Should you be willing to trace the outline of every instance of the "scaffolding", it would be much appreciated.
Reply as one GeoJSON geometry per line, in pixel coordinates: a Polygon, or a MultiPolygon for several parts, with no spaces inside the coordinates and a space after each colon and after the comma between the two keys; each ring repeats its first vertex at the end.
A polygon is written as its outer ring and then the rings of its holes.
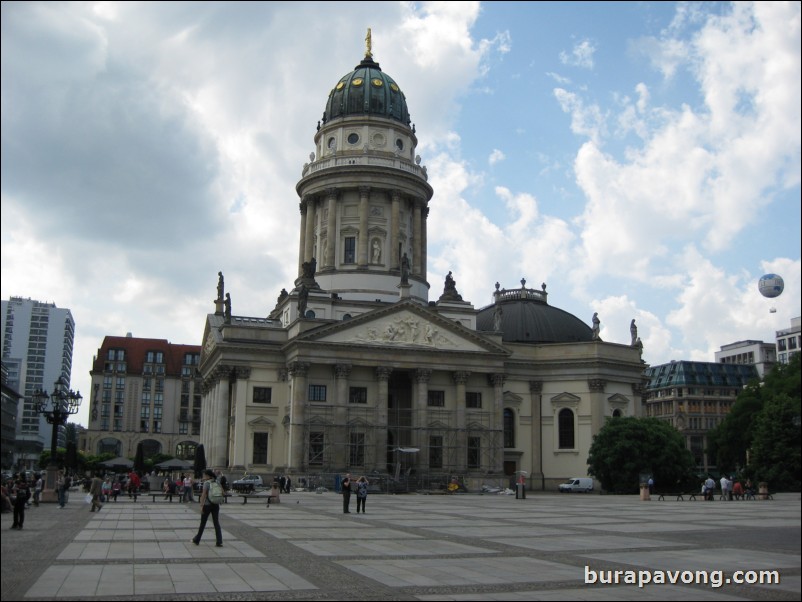
{"type": "Polygon", "coordinates": [[[379,478],[406,484],[406,489],[422,483],[428,488],[445,488],[454,475],[463,480],[500,477],[503,469],[503,437],[501,416],[494,417],[491,410],[473,409],[460,410],[427,407],[422,409],[349,404],[345,406],[307,405],[303,423],[290,425],[302,433],[303,451],[301,471],[311,474],[337,474],[347,472],[370,475],[375,479],[379,478]]]}

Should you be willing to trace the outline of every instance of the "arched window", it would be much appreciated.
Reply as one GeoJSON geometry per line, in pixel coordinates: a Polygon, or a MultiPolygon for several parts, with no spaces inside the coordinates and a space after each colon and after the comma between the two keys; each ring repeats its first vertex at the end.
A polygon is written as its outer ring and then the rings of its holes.
{"type": "Polygon", "coordinates": [[[176,447],[176,457],[185,460],[192,461],[194,458],[195,452],[197,445],[194,441],[183,441],[178,443],[176,447]]]}
{"type": "Polygon", "coordinates": [[[97,454],[103,454],[110,453],[120,457],[122,451],[122,443],[118,439],[109,437],[100,440],[97,445],[97,454]]]}
{"type": "Polygon", "coordinates": [[[617,418],[622,416],[622,411],[619,409],[615,409],[612,414],[612,417],[617,418]]]}
{"type": "Polygon", "coordinates": [[[515,421],[513,409],[505,408],[504,411],[503,421],[504,447],[507,448],[515,448],[515,421]]]}
{"type": "Polygon", "coordinates": [[[574,413],[569,409],[562,409],[558,415],[558,425],[559,449],[575,449],[574,413]]]}

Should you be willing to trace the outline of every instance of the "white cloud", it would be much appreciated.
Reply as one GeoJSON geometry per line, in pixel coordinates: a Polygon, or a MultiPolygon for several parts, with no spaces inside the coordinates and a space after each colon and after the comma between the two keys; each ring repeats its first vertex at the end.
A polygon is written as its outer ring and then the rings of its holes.
{"type": "Polygon", "coordinates": [[[506,158],[504,153],[498,149],[494,149],[491,153],[488,159],[488,163],[491,165],[494,165],[499,162],[504,160],[506,158]]]}
{"type": "Polygon", "coordinates": [[[560,59],[562,63],[566,65],[575,66],[591,70],[594,66],[593,56],[596,49],[589,40],[585,39],[575,45],[570,54],[564,51],[560,53],[560,59]]]}

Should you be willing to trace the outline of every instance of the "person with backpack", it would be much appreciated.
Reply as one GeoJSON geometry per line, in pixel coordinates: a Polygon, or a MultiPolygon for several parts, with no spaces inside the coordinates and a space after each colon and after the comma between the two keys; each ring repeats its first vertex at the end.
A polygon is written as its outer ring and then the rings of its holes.
{"type": "Polygon", "coordinates": [[[361,476],[358,480],[356,484],[356,489],[357,507],[356,512],[359,513],[361,507],[361,511],[364,515],[365,511],[365,505],[368,493],[368,488],[369,482],[365,476],[361,476]]]}
{"type": "Polygon", "coordinates": [[[210,469],[206,469],[203,475],[203,486],[200,500],[201,510],[201,520],[197,534],[192,540],[192,544],[199,545],[202,536],[209,516],[211,514],[215,530],[216,542],[216,547],[222,547],[222,532],[219,521],[219,513],[220,505],[224,500],[224,494],[222,486],[217,482],[214,472],[210,469]]]}

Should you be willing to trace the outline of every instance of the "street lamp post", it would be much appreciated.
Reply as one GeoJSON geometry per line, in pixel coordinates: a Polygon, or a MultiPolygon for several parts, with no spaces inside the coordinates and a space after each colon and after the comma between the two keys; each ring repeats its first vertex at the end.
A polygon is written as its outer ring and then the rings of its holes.
{"type": "Polygon", "coordinates": [[[46,469],[46,477],[42,494],[42,501],[57,501],[56,482],[56,476],[59,468],[56,462],[58,427],[65,424],[69,416],[77,413],[83,398],[80,393],[69,389],[69,383],[63,375],[54,384],[53,393],[49,394],[43,389],[36,391],[33,396],[34,401],[37,412],[45,417],[48,423],[52,425],[50,460],[46,469]]]}

